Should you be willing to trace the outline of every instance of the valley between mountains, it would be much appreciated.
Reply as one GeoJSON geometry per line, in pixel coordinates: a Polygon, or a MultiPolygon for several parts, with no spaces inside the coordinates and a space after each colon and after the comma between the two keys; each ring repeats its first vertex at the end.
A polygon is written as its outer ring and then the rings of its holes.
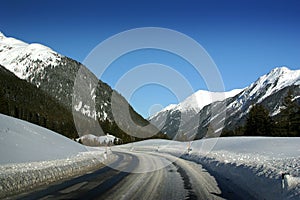
{"type": "Polygon", "coordinates": [[[286,67],[277,67],[267,74],[260,77],[245,89],[237,89],[227,92],[214,92],[199,90],[178,105],[170,105],[148,119],[154,126],[148,126],[148,130],[136,128],[139,126],[143,127],[149,124],[147,120],[142,118],[117,91],[112,90],[110,86],[98,79],[84,66],[78,62],[59,54],[47,47],[39,44],[28,44],[20,40],[0,34],[0,57],[2,88],[1,103],[7,105],[0,108],[2,113],[32,122],[73,138],[91,134],[99,136],[109,133],[119,138],[125,143],[135,141],[146,137],[148,133],[157,132],[158,134],[151,137],[181,140],[200,139],[207,136],[211,137],[237,135],[245,135],[244,127],[250,110],[255,104],[260,104],[267,110],[268,114],[279,127],[281,134],[273,130],[273,136],[291,136],[299,135],[299,128],[293,128],[291,132],[286,131],[284,119],[293,114],[295,119],[293,127],[299,127],[300,81],[300,70],[290,70],[286,67]],[[131,117],[138,126],[133,126],[130,121],[126,120],[125,111],[121,109],[117,112],[127,130],[121,129],[115,122],[111,106],[111,94],[116,94],[117,98],[116,103],[121,108],[128,108],[131,117]],[[285,98],[290,98],[292,108],[287,112],[285,98]],[[74,92],[73,88],[75,79],[80,82],[80,87],[74,92]],[[50,109],[46,101],[53,102],[53,106],[61,109],[50,109]],[[126,131],[131,132],[133,136],[139,134],[140,138],[128,135],[126,131]],[[12,88],[25,87],[18,90],[12,88]],[[21,90],[27,91],[21,94],[21,90]],[[35,96],[29,93],[39,94],[35,96]],[[74,117],[76,124],[72,122],[74,117]],[[99,131],[99,123],[102,129],[99,131]],[[18,85],[12,87],[10,84],[18,85]],[[31,105],[38,101],[36,105],[31,105]],[[66,114],[61,115],[61,111],[66,114]]]}
{"type": "Polygon", "coordinates": [[[29,44],[15,38],[0,34],[0,198],[17,199],[195,199],[300,199],[300,191],[299,138],[300,134],[300,70],[291,70],[286,66],[276,67],[268,73],[261,76],[247,87],[228,91],[211,91],[199,90],[181,102],[170,105],[146,119],[136,112],[124,97],[105,83],[98,79],[88,68],[77,61],[62,55],[41,44],[29,44]],[[117,105],[117,111],[112,109],[112,104],[117,105]],[[77,88],[73,89],[76,81],[77,88]]]}

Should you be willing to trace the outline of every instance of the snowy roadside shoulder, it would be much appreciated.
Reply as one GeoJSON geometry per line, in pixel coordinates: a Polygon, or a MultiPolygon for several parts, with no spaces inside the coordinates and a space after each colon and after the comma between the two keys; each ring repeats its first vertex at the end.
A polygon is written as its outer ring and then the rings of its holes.
{"type": "MultiPolygon", "coordinates": [[[[199,163],[209,170],[224,178],[234,184],[239,186],[247,191],[257,199],[300,199],[300,157],[292,158],[275,158],[271,159],[265,156],[259,155],[240,153],[225,151],[213,151],[206,155],[201,155],[197,152],[191,152],[188,154],[181,155],[181,158],[199,163]]],[[[169,151],[168,153],[178,156],[175,151],[169,151]]]]}
{"type": "Polygon", "coordinates": [[[152,140],[135,143],[131,148],[136,150],[149,151],[153,151],[170,154],[188,160],[193,161],[202,165],[216,176],[228,181],[228,184],[236,185],[249,193],[256,199],[300,199],[300,138],[258,137],[229,137],[227,138],[216,138],[193,141],[194,142],[183,142],[156,140],[152,140]],[[187,152],[190,147],[191,151],[187,152]]]}
{"type": "Polygon", "coordinates": [[[237,154],[230,152],[221,151],[219,152],[213,152],[210,154],[203,157],[195,154],[185,155],[182,156],[183,158],[194,161],[201,164],[235,184],[240,186],[259,199],[298,199],[300,194],[299,185],[300,187],[299,168],[300,158],[280,159],[271,159],[258,155],[237,154]],[[281,180],[282,174],[288,171],[291,174],[283,176],[284,180],[281,180]]]}
{"type": "Polygon", "coordinates": [[[24,163],[8,164],[0,165],[0,198],[4,198],[13,195],[18,194],[36,187],[54,182],[60,180],[73,177],[79,175],[83,174],[96,169],[102,166],[104,162],[109,162],[114,158],[113,154],[108,156],[103,150],[101,151],[93,151],[81,152],[76,155],[70,157],[65,159],[61,159],[45,161],[32,162],[24,163]]]}

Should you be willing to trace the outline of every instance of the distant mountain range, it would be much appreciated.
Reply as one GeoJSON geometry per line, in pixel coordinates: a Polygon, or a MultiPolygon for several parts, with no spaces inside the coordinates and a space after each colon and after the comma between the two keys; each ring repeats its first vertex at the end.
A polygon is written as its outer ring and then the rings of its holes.
{"type": "Polygon", "coordinates": [[[225,132],[231,131],[245,124],[249,111],[254,104],[262,104],[269,112],[271,117],[277,117],[285,107],[283,104],[284,99],[289,91],[291,91],[292,99],[300,105],[300,70],[291,70],[286,67],[280,67],[274,69],[266,75],[262,76],[256,81],[249,86],[241,90],[234,90],[230,92],[226,92],[222,95],[218,95],[221,97],[223,96],[223,100],[218,99],[216,94],[206,91],[199,91],[189,97],[178,105],[171,105],[149,118],[150,122],[158,127],[171,138],[192,138],[199,139],[205,137],[210,128],[215,135],[220,135],[222,131],[225,132]],[[219,104],[222,109],[213,116],[211,107],[219,106],[219,104]],[[227,114],[221,119],[217,116],[222,112],[227,114]],[[210,127],[211,124],[222,124],[215,127],[210,127]],[[180,120],[185,118],[185,121],[180,120]]]}
{"type": "MultiPolygon", "coordinates": [[[[22,83],[18,79],[22,79],[36,87],[31,88],[31,92],[37,94],[34,101],[36,104],[29,106],[43,107],[45,102],[39,100],[38,97],[41,91],[46,95],[51,98],[51,101],[55,101],[53,111],[59,113],[57,109],[62,110],[63,107],[66,115],[72,116],[72,112],[76,123],[72,125],[70,131],[75,132],[67,134],[67,136],[94,134],[99,136],[108,133],[112,134],[126,142],[139,140],[148,137],[150,133],[156,132],[157,134],[152,137],[165,137],[156,127],[150,124],[146,129],[140,128],[150,123],[134,111],[134,110],[122,96],[105,83],[100,80],[82,64],[74,60],[59,54],[51,49],[40,44],[28,44],[15,38],[7,37],[0,32],[0,62],[1,68],[0,73],[8,75],[7,70],[14,74],[16,77],[9,75],[4,77],[9,77],[10,83],[13,79],[19,83],[17,87],[23,87],[22,83]],[[120,109],[116,112],[119,116],[120,122],[126,129],[120,129],[116,123],[111,107],[112,103],[112,93],[116,97],[114,100],[120,109]],[[133,124],[128,120],[128,116],[125,116],[124,109],[128,109],[132,119],[137,125],[133,124]],[[81,81],[78,88],[74,93],[73,89],[75,80],[81,81]],[[100,124],[104,132],[99,132],[99,126],[96,124],[100,124]],[[74,130],[74,125],[76,125],[77,130],[74,130]]],[[[37,109],[31,108],[38,117],[42,115],[42,109],[37,109]]],[[[9,96],[16,96],[20,99],[26,99],[26,95],[20,98],[21,94],[16,93],[9,96]]],[[[8,90],[4,88],[9,86],[0,85],[3,92],[8,90]]],[[[51,115],[47,114],[48,118],[52,121],[51,115]]],[[[10,98],[5,101],[14,101],[10,98]]],[[[4,92],[2,100],[7,93],[4,92]]],[[[10,92],[14,92],[18,90],[10,90],[10,92]]],[[[25,83],[24,87],[29,87],[25,83]]],[[[49,100],[50,98],[42,97],[49,100]]],[[[12,83],[11,87],[15,87],[12,83]]],[[[4,81],[9,79],[2,79],[4,81]]],[[[63,133],[57,129],[58,132],[63,133]]]]}

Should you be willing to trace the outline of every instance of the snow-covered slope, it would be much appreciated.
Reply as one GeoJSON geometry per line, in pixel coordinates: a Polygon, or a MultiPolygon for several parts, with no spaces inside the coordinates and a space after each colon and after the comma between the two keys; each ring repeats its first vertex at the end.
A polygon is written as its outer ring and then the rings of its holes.
{"type": "MultiPolygon", "coordinates": [[[[234,187],[234,185],[238,185],[253,196],[254,199],[300,199],[300,158],[299,154],[300,144],[300,138],[256,137],[227,137],[225,138],[215,138],[193,141],[190,147],[193,150],[187,154],[187,147],[189,147],[188,142],[182,142],[158,140],[151,140],[139,142],[134,144],[134,150],[139,151],[153,151],[157,152],[159,147],[159,153],[169,153],[185,159],[194,161],[199,163],[219,177],[221,177],[234,187]],[[282,181],[282,173],[289,173],[290,175],[284,177],[282,181]]],[[[133,145],[124,145],[124,148],[133,149],[133,145]]]]}
{"type": "MultiPolygon", "coordinates": [[[[235,129],[241,126],[245,123],[247,115],[251,109],[252,105],[259,103],[263,105],[269,112],[271,116],[273,116],[281,112],[285,107],[283,103],[284,99],[287,95],[290,90],[292,93],[293,100],[299,102],[300,88],[300,70],[291,70],[286,67],[279,67],[274,69],[270,72],[268,74],[264,75],[259,78],[242,92],[234,97],[227,100],[225,103],[224,111],[226,112],[226,117],[224,120],[223,130],[230,131],[235,129]]],[[[210,106],[209,106],[202,109],[199,113],[199,115],[190,121],[198,121],[198,134],[197,138],[201,138],[206,133],[207,127],[210,123],[214,124],[219,122],[212,116],[207,116],[207,113],[210,113],[210,106]]],[[[185,124],[184,130],[189,129],[189,124],[185,124]]]]}
{"type": "Polygon", "coordinates": [[[84,152],[88,150],[84,146],[65,137],[59,134],[44,128],[35,125],[22,120],[17,119],[0,114],[0,164],[17,163],[39,161],[51,160],[65,158],[76,155],[80,152],[84,152]]]}
{"type": "MultiPolygon", "coordinates": [[[[55,99],[73,114],[77,131],[80,136],[87,134],[103,135],[108,132],[120,138],[120,131],[111,128],[115,126],[115,117],[117,116],[112,114],[112,100],[111,95],[115,94],[115,100],[117,105],[118,121],[128,129],[130,133],[136,132],[136,125],[130,125],[131,121],[127,115],[127,107],[134,112],[130,112],[133,121],[140,122],[145,124],[148,122],[138,114],[133,109],[123,97],[108,85],[97,78],[90,70],[80,63],[70,58],[59,54],[47,47],[39,44],[28,44],[14,38],[7,37],[0,33],[0,64],[20,78],[34,85],[55,99]],[[102,132],[99,127],[99,123],[107,128],[102,132]]],[[[147,130],[138,130],[140,135],[145,135],[149,132],[159,132],[155,126],[147,126],[147,130]]]]}
{"type": "Polygon", "coordinates": [[[172,104],[168,106],[156,114],[149,118],[151,123],[155,125],[172,138],[174,137],[173,133],[176,132],[176,127],[177,129],[179,124],[181,119],[185,119],[184,123],[189,121],[191,119],[198,113],[199,113],[202,108],[212,103],[217,101],[221,101],[227,98],[232,97],[236,95],[242,91],[242,89],[236,89],[231,91],[225,92],[209,92],[211,91],[200,90],[188,97],[182,102],[178,104],[172,104]]]}
{"type": "Polygon", "coordinates": [[[241,93],[233,99],[227,104],[227,121],[225,125],[234,124],[238,120],[244,119],[249,112],[253,104],[261,103],[263,105],[269,110],[271,117],[281,112],[285,108],[283,104],[284,98],[287,94],[288,90],[292,91],[293,99],[294,101],[300,98],[300,70],[291,70],[284,66],[276,68],[267,74],[262,76],[248,87],[241,93]]]}
{"type": "Polygon", "coordinates": [[[267,74],[262,76],[248,87],[240,94],[236,100],[229,105],[229,107],[237,108],[237,110],[241,108],[242,105],[246,102],[250,100],[255,100],[256,103],[260,103],[268,97],[286,87],[293,85],[300,85],[300,70],[291,70],[286,67],[279,67],[272,70],[272,71],[267,74]]]}
{"type": "Polygon", "coordinates": [[[31,189],[40,185],[48,184],[52,182],[86,173],[100,167],[106,159],[111,159],[112,155],[107,156],[104,149],[98,148],[88,148],[59,134],[49,130],[24,121],[0,114],[0,198],[4,198],[31,189]]]}
{"type": "Polygon", "coordinates": [[[190,96],[188,97],[182,102],[178,104],[171,104],[162,110],[150,117],[151,122],[153,122],[156,117],[164,112],[169,111],[179,111],[183,113],[184,112],[192,112],[197,113],[205,106],[213,102],[223,100],[227,98],[232,97],[236,95],[242,91],[244,89],[236,89],[226,92],[212,92],[204,90],[199,90],[190,96]]]}
{"type": "MultiPolygon", "coordinates": [[[[280,113],[283,108],[284,110],[283,101],[289,89],[293,92],[293,101],[300,99],[300,70],[291,70],[286,67],[277,67],[267,74],[262,76],[256,81],[249,86],[242,90],[234,90],[228,94],[226,94],[226,97],[232,97],[224,100],[221,104],[225,105],[226,117],[223,129],[231,130],[243,124],[250,109],[253,104],[261,103],[270,111],[270,115],[273,116],[280,113]]],[[[206,92],[199,91],[178,105],[172,105],[166,108],[151,118],[151,122],[160,128],[164,132],[172,137],[177,134],[180,121],[180,118],[189,119],[180,123],[182,123],[179,132],[190,135],[189,137],[201,138],[205,136],[208,126],[211,122],[218,123],[216,120],[221,120],[209,115],[211,115],[211,106],[215,106],[219,103],[217,101],[213,101],[209,98],[210,94],[206,92]],[[204,100],[198,98],[202,96],[207,96],[204,100]]],[[[218,99],[218,95],[215,95],[214,98],[218,99]]]]}
{"type": "Polygon", "coordinates": [[[112,116],[107,116],[108,110],[107,106],[110,102],[106,96],[99,100],[99,107],[103,108],[103,109],[96,111],[89,102],[84,102],[83,99],[91,99],[95,100],[96,97],[95,92],[102,96],[112,91],[111,88],[103,83],[101,83],[103,87],[101,87],[97,92],[95,88],[97,85],[98,79],[85,67],[78,62],[59,54],[48,47],[43,45],[34,43],[28,44],[12,37],[7,37],[2,33],[0,31],[0,64],[20,78],[26,80],[49,94],[70,109],[72,108],[72,96],[75,102],[81,102],[81,104],[76,106],[75,110],[82,113],[84,115],[95,119],[98,117],[103,120],[112,116]],[[85,84],[91,87],[83,89],[89,93],[89,95],[83,94],[73,94],[73,90],[74,82],[77,76],[76,75],[85,77],[86,82],[85,84]],[[76,74],[80,68],[81,70],[81,74],[76,74]]]}
{"type": "Polygon", "coordinates": [[[28,44],[15,38],[7,37],[2,33],[0,31],[0,65],[2,65],[22,79],[28,79],[33,72],[37,74],[43,72],[44,68],[49,66],[54,67],[58,65],[61,60],[62,56],[57,53],[48,47],[43,45],[34,43],[32,44],[28,44]]]}

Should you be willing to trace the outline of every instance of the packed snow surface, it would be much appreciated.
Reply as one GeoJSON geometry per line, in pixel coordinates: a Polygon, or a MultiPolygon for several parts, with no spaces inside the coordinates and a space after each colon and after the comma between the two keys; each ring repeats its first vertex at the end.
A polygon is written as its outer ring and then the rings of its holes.
{"type": "Polygon", "coordinates": [[[226,138],[217,138],[194,141],[190,143],[186,142],[182,142],[159,140],[151,140],[135,143],[134,145],[130,144],[124,147],[128,147],[137,151],[158,151],[164,153],[169,153],[199,163],[230,181],[229,183],[241,186],[257,199],[300,199],[300,138],[259,137],[228,137],[226,138]],[[290,173],[284,177],[283,181],[281,178],[283,173],[290,173]],[[190,153],[186,150],[190,148],[190,153]]]}

